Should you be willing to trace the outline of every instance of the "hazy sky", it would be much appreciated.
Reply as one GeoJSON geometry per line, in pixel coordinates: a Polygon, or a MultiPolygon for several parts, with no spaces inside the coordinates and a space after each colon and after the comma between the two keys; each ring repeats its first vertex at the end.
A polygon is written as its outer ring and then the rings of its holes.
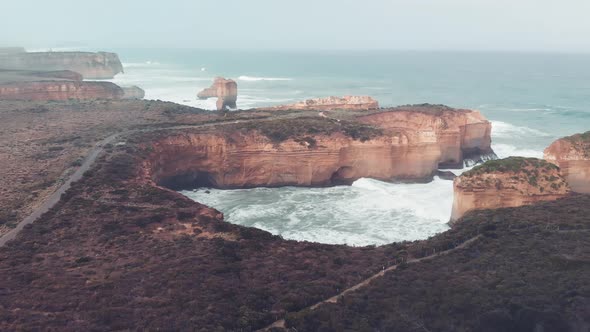
{"type": "Polygon", "coordinates": [[[263,49],[440,49],[463,50],[508,50],[529,51],[590,52],[590,0],[325,0],[109,0],[93,1],[71,0],[21,0],[3,2],[0,6],[0,45],[52,46],[76,43],[102,47],[117,46],[263,49]]]}

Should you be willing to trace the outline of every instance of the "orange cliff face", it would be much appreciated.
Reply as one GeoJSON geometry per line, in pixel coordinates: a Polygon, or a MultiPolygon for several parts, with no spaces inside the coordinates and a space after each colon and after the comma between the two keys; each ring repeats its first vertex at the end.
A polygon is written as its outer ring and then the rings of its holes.
{"type": "Polygon", "coordinates": [[[378,136],[365,141],[356,140],[341,133],[307,136],[277,143],[256,131],[228,135],[213,133],[195,133],[169,136],[155,142],[151,147],[153,151],[146,163],[146,168],[151,179],[158,184],[169,187],[188,187],[209,186],[219,188],[243,188],[264,186],[268,187],[285,186],[324,186],[349,183],[362,177],[367,177],[384,180],[399,179],[421,179],[430,177],[437,164],[438,157],[436,149],[426,150],[416,146],[409,146],[398,138],[389,136],[378,136]]]}
{"type": "Polygon", "coordinates": [[[590,194],[590,131],[585,133],[571,136],[560,139],[551,144],[544,152],[544,159],[560,167],[565,178],[573,191],[580,193],[590,194]]]}
{"type": "Polygon", "coordinates": [[[433,105],[426,104],[420,105],[402,106],[367,115],[357,117],[358,121],[376,126],[392,133],[399,133],[404,136],[410,141],[425,144],[436,144],[439,148],[441,156],[439,163],[441,168],[463,168],[464,162],[469,165],[496,158],[491,146],[491,124],[479,111],[455,109],[440,105],[433,105]]]}
{"type": "Polygon", "coordinates": [[[124,93],[120,87],[110,82],[63,81],[35,81],[33,82],[20,82],[0,84],[0,99],[7,100],[58,100],[81,99],[119,99],[123,97],[124,93]]]}
{"type": "Polygon", "coordinates": [[[99,52],[95,53],[89,52],[14,52],[8,53],[0,54],[0,68],[16,70],[39,70],[43,71],[62,70],[70,70],[79,73],[86,79],[111,79],[116,75],[123,72],[123,67],[116,53],[99,52]]]}
{"type": "MultiPolygon", "coordinates": [[[[263,186],[273,187],[290,185],[301,186],[322,186],[351,183],[359,178],[366,177],[388,181],[401,180],[422,182],[431,180],[441,163],[449,159],[450,142],[440,141],[438,137],[445,137],[444,132],[431,126],[407,125],[403,129],[389,130],[381,128],[358,121],[340,121],[319,117],[307,118],[264,120],[250,124],[237,125],[234,129],[215,132],[194,132],[186,131],[180,134],[171,134],[155,139],[147,149],[151,151],[145,163],[146,176],[158,184],[174,188],[208,186],[219,188],[239,188],[263,186]]],[[[476,143],[489,141],[486,135],[489,130],[475,131],[459,129],[453,131],[457,136],[454,141],[457,161],[462,162],[463,149],[471,149],[476,143]]],[[[423,124],[427,122],[437,123],[436,115],[397,110],[391,113],[409,118],[422,118],[416,122],[423,124]]],[[[461,111],[456,115],[468,123],[473,114],[461,111]]],[[[481,143],[481,151],[491,151],[488,145],[481,143]]]]}
{"type": "Polygon", "coordinates": [[[570,194],[570,189],[557,166],[542,160],[531,158],[511,157],[506,159],[489,161],[461,175],[454,180],[454,199],[451,222],[455,222],[469,212],[474,210],[493,209],[529,205],[541,201],[555,200],[570,194]]]}

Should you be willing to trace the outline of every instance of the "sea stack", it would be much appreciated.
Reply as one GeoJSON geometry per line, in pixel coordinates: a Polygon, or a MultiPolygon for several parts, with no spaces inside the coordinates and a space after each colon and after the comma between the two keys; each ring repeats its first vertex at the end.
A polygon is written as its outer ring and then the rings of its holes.
{"type": "Polygon", "coordinates": [[[197,96],[199,99],[218,98],[216,105],[217,110],[224,110],[228,108],[233,109],[237,108],[237,104],[236,106],[238,92],[237,88],[237,84],[234,80],[217,77],[211,87],[205,89],[198,93],[197,96]]]}
{"type": "Polygon", "coordinates": [[[590,131],[582,134],[578,134],[560,139],[551,144],[544,152],[544,159],[560,167],[563,175],[571,188],[574,192],[590,194],[590,131]]]}
{"type": "Polygon", "coordinates": [[[510,157],[505,159],[489,161],[461,175],[454,180],[454,199],[451,220],[452,223],[463,217],[466,213],[474,210],[493,209],[529,205],[537,202],[554,200],[564,197],[570,193],[570,188],[561,173],[559,167],[546,161],[534,158],[510,157]]]}

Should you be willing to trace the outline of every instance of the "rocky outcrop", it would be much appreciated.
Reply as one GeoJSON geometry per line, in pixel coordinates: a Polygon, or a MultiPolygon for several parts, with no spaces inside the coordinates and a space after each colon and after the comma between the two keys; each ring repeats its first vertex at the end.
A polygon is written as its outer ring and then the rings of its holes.
{"type": "Polygon", "coordinates": [[[136,86],[131,86],[129,87],[122,87],[124,94],[123,99],[143,99],[145,96],[145,91],[142,89],[136,86]]]}
{"type": "Polygon", "coordinates": [[[491,124],[479,111],[459,109],[455,109],[441,105],[434,105],[424,104],[422,105],[411,105],[398,107],[371,114],[358,117],[358,121],[376,126],[394,134],[400,135],[403,140],[424,146],[435,145],[440,155],[439,168],[461,168],[465,165],[470,165],[497,158],[491,147],[491,124]]]}
{"type": "Polygon", "coordinates": [[[431,176],[432,170],[436,168],[436,160],[418,160],[423,150],[405,144],[389,136],[378,137],[364,142],[340,134],[308,136],[304,139],[290,139],[276,145],[269,138],[254,132],[244,134],[236,134],[228,136],[213,133],[205,134],[190,134],[166,137],[152,145],[153,153],[146,168],[150,176],[156,183],[169,187],[200,187],[233,188],[293,186],[325,186],[349,183],[362,177],[367,177],[384,180],[403,179],[420,180],[431,176]]]}
{"type": "Polygon", "coordinates": [[[5,100],[58,100],[81,99],[119,99],[123,97],[124,93],[120,87],[110,82],[93,82],[71,81],[36,81],[32,82],[21,82],[0,84],[0,99],[5,100]]]}
{"type": "Polygon", "coordinates": [[[529,205],[537,202],[555,200],[570,194],[570,189],[558,167],[543,160],[533,158],[511,157],[500,160],[489,161],[463,174],[454,180],[454,200],[451,219],[451,223],[464,216],[467,212],[475,210],[492,209],[529,205]]]}
{"type": "Polygon", "coordinates": [[[218,98],[216,104],[217,110],[224,110],[228,108],[234,109],[238,106],[236,105],[238,92],[237,89],[237,84],[234,80],[217,77],[214,81],[212,86],[203,90],[197,94],[198,99],[218,98]]]}
{"type": "Polygon", "coordinates": [[[322,111],[333,110],[367,110],[378,109],[379,107],[378,101],[369,96],[352,96],[336,97],[332,96],[330,97],[318,98],[310,99],[300,102],[294,104],[284,105],[266,108],[261,108],[265,110],[318,110],[322,111]]]}
{"type": "Polygon", "coordinates": [[[86,79],[110,79],[119,73],[123,73],[123,68],[117,54],[104,52],[93,53],[89,52],[36,52],[28,53],[18,53],[0,54],[0,68],[22,70],[38,70],[42,71],[69,70],[79,73],[86,79]]]}
{"type": "MultiPolygon", "coordinates": [[[[432,179],[442,161],[447,159],[451,146],[449,142],[437,140],[439,136],[446,137],[437,127],[426,130],[427,126],[407,126],[395,130],[383,129],[358,121],[354,122],[334,120],[320,117],[275,120],[239,125],[230,131],[209,133],[187,133],[167,136],[157,140],[149,149],[153,151],[146,163],[146,175],[158,184],[171,187],[189,187],[208,186],[220,188],[239,188],[263,186],[322,186],[351,183],[359,178],[366,177],[388,181],[399,180],[414,182],[425,182],[432,179]]],[[[484,142],[487,138],[477,136],[470,131],[457,129],[454,151],[458,151],[457,159],[461,157],[463,144],[471,148],[476,145],[462,134],[470,133],[469,139],[484,142]]],[[[421,116],[419,112],[395,110],[396,116],[421,116]]],[[[464,125],[473,114],[463,110],[456,116],[463,119],[464,125]]],[[[422,123],[427,119],[435,123],[431,113],[417,123],[422,123]]],[[[384,111],[382,121],[394,121],[384,111]]],[[[395,124],[381,124],[382,128],[392,128],[395,124]]],[[[482,143],[480,149],[488,151],[489,147],[482,143]]],[[[369,122],[370,117],[361,117],[362,121],[369,122]]],[[[478,133],[485,136],[488,131],[484,130],[478,133]]]]}
{"type": "Polygon", "coordinates": [[[563,174],[571,188],[574,192],[590,194],[590,131],[585,133],[571,136],[560,139],[551,144],[544,152],[544,159],[560,167],[563,174]]]}

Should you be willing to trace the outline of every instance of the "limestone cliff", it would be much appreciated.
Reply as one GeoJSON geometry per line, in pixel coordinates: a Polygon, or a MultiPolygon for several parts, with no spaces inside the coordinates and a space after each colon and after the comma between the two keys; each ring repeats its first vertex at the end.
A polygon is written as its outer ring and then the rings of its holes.
{"type": "Polygon", "coordinates": [[[568,195],[570,190],[558,167],[543,160],[533,158],[511,157],[500,160],[489,161],[463,174],[454,180],[454,200],[451,219],[452,223],[461,218],[469,211],[487,209],[491,209],[529,205],[541,201],[554,200],[568,195]]]}
{"type": "Polygon", "coordinates": [[[574,192],[590,194],[590,131],[585,133],[571,136],[560,139],[551,144],[544,152],[544,159],[559,166],[568,183],[574,192]]]}
{"type": "Polygon", "coordinates": [[[35,81],[33,82],[18,82],[14,83],[0,84],[0,99],[5,100],[58,100],[81,99],[118,99],[122,98],[124,93],[122,89],[113,83],[107,82],[58,81],[35,81]]]}
{"type": "Polygon", "coordinates": [[[438,146],[441,154],[439,163],[441,168],[463,168],[464,164],[470,165],[492,159],[497,159],[491,147],[491,123],[478,111],[459,109],[455,109],[441,105],[434,105],[424,104],[422,105],[410,105],[398,107],[371,114],[358,117],[358,121],[376,126],[392,133],[397,133],[410,142],[419,142],[423,144],[434,144],[438,146]]]}
{"type": "MultiPolygon", "coordinates": [[[[219,188],[238,188],[262,186],[320,186],[350,183],[363,176],[388,181],[394,180],[417,181],[422,182],[431,180],[451,146],[448,142],[438,142],[438,131],[426,131],[420,126],[412,127],[408,125],[401,130],[388,130],[357,121],[334,120],[320,117],[307,118],[266,120],[248,124],[238,124],[231,131],[201,133],[189,132],[165,136],[155,140],[149,148],[152,152],[146,162],[147,176],[157,183],[173,187],[213,186],[219,188]]],[[[461,151],[463,141],[468,146],[474,143],[459,135],[454,150],[461,151]]],[[[420,116],[420,113],[399,110],[392,113],[410,113],[407,117],[420,116]]],[[[462,112],[463,124],[472,115],[468,112],[462,112]]],[[[477,136],[469,136],[475,140],[486,140],[477,136]]]]}
{"type": "Polygon", "coordinates": [[[267,108],[260,108],[266,110],[320,110],[318,111],[327,110],[367,110],[378,109],[379,107],[378,101],[368,96],[352,96],[336,97],[333,96],[329,97],[309,99],[304,101],[293,104],[276,106],[267,108]]]}
{"type": "Polygon", "coordinates": [[[200,99],[218,98],[216,104],[217,110],[223,110],[227,108],[235,109],[237,106],[236,104],[238,92],[237,89],[237,84],[234,80],[217,77],[211,87],[205,89],[199,92],[196,96],[200,99]]]}
{"type": "Polygon", "coordinates": [[[123,73],[123,68],[117,54],[104,52],[93,53],[89,52],[34,52],[17,53],[0,54],[0,68],[8,69],[52,71],[55,70],[70,70],[81,74],[86,79],[110,79],[119,73],[123,73]]]}

